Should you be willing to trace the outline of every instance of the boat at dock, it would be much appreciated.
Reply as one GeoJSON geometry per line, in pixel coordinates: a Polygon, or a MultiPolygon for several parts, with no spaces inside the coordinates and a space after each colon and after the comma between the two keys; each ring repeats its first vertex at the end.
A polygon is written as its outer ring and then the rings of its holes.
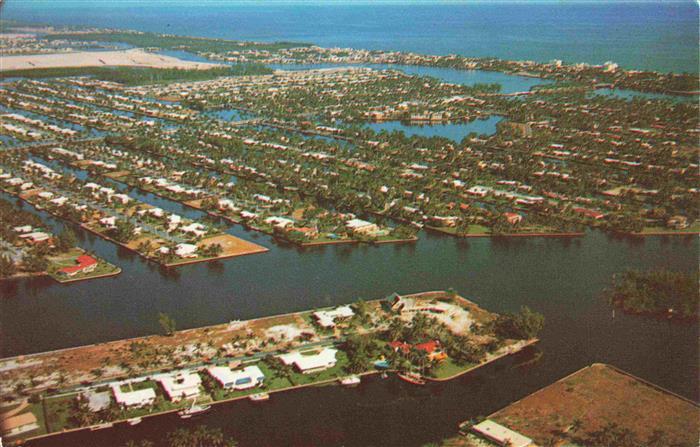
{"type": "Polygon", "coordinates": [[[268,393],[262,392],[263,393],[258,393],[250,395],[249,398],[252,401],[256,402],[265,401],[269,400],[270,396],[268,393]]]}
{"type": "Polygon", "coordinates": [[[341,385],[350,387],[359,385],[361,382],[361,378],[356,375],[352,375],[347,377],[342,378],[339,380],[341,384],[341,385]]]}
{"type": "Polygon", "coordinates": [[[136,425],[142,422],[142,418],[140,417],[136,417],[128,419],[127,419],[126,423],[132,426],[136,425]]]}
{"type": "Polygon", "coordinates": [[[426,380],[421,376],[419,374],[413,373],[399,373],[398,376],[401,379],[409,383],[417,385],[421,385],[421,386],[426,384],[426,380]]]}
{"type": "Polygon", "coordinates": [[[203,406],[195,404],[196,400],[197,399],[193,399],[192,406],[181,410],[177,414],[183,419],[187,419],[199,414],[201,414],[209,410],[212,407],[209,405],[203,405],[203,406]]]}

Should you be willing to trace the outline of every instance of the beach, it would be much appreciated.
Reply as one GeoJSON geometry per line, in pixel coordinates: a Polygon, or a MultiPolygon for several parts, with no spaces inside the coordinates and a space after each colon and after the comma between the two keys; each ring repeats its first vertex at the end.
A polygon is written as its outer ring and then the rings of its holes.
{"type": "Polygon", "coordinates": [[[169,69],[191,69],[204,70],[221,66],[220,64],[185,61],[174,57],[150,53],[139,48],[126,50],[110,51],[64,53],[9,56],[3,57],[0,66],[0,71],[31,69],[76,67],[111,66],[158,68],[169,69]]]}

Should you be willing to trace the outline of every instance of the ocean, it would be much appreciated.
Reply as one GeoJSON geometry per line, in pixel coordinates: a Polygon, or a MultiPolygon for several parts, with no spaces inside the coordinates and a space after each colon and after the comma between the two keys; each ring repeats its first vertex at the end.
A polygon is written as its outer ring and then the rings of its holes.
{"type": "Polygon", "coordinates": [[[61,25],[86,25],[229,39],[265,41],[281,40],[307,42],[327,46],[409,51],[433,54],[456,54],[481,57],[493,56],[506,59],[600,63],[611,60],[626,68],[681,72],[698,72],[698,5],[694,2],[581,2],[555,1],[526,3],[522,2],[461,2],[457,3],[407,2],[325,2],[279,1],[241,2],[174,0],[134,1],[71,0],[58,2],[44,0],[6,0],[1,18],[61,25]]]}

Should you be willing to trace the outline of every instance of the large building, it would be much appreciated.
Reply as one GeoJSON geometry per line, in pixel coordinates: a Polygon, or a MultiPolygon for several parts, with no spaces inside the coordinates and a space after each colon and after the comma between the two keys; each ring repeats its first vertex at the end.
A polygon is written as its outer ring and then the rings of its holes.
{"type": "Polygon", "coordinates": [[[335,327],[337,320],[341,320],[345,319],[350,318],[354,315],[354,311],[349,306],[345,305],[346,306],[341,306],[331,310],[323,310],[314,312],[313,314],[317,321],[319,325],[325,328],[331,328],[335,327]]]}
{"type": "Polygon", "coordinates": [[[164,376],[158,379],[169,399],[174,402],[198,396],[200,392],[201,379],[198,374],[189,372],[182,371],[175,374],[164,376]]]}
{"type": "Polygon", "coordinates": [[[207,369],[208,373],[225,389],[242,390],[251,388],[262,385],[265,378],[264,373],[255,365],[245,367],[241,370],[232,370],[228,367],[218,366],[211,367],[207,369]]]}
{"type": "Polygon", "coordinates": [[[278,357],[287,365],[294,365],[296,369],[305,374],[318,372],[335,366],[337,350],[332,348],[323,348],[323,349],[314,353],[302,352],[297,351],[286,354],[279,355],[278,357]]]}
{"type": "Polygon", "coordinates": [[[472,427],[472,430],[479,435],[500,446],[517,447],[529,447],[534,445],[532,439],[518,433],[491,420],[488,419],[472,427]]]}
{"type": "Polygon", "coordinates": [[[142,407],[152,405],[156,399],[156,394],[154,388],[149,388],[127,391],[123,391],[121,382],[111,385],[115,400],[118,404],[124,407],[142,407]]]}

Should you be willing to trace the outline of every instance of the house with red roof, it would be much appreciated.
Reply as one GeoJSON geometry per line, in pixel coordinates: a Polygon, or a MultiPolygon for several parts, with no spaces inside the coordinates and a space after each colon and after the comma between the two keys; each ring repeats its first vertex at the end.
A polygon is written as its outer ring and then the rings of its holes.
{"type": "Polygon", "coordinates": [[[99,262],[91,256],[83,254],[77,257],[76,261],[76,265],[63,268],[59,272],[68,276],[72,277],[79,273],[88,273],[93,272],[99,262]]]}
{"type": "Polygon", "coordinates": [[[412,348],[416,350],[423,351],[428,355],[429,360],[434,361],[441,361],[447,359],[447,354],[441,350],[441,346],[439,340],[433,340],[426,342],[417,344],[412,346],[407,343],[399,341],[393,341],[388,343],[391,348],[395,351],[401,350],[403,354],[408,354],[412,348]]]}

